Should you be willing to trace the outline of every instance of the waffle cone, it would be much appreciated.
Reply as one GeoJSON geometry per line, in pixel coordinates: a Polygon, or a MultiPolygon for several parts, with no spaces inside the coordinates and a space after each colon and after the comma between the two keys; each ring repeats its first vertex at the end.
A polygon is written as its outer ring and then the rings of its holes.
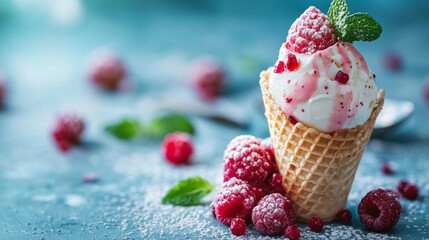
{"type": "Polygon", "coordinates": [[[365,148],[370,138],[375,121],[383,105],[384,99],[384,91],[380,90],[378,96],[378,105],[371,114],[369,119],[362,125],[349,129],[339,130],[329,134],[320,132],[299,122],[293,125],[273,99],[268,89],[268,81],[270,70],[261,72],[260,79],[261,90],[265,107],[265,112],[279,170],[283,177],[282,183],[287,197],[293,200],[298,220],[306,222],[313,216],[318,216],[325,221],[330,221],[334,219],[338,211],[344,208],[357,169],[365,148]]]}

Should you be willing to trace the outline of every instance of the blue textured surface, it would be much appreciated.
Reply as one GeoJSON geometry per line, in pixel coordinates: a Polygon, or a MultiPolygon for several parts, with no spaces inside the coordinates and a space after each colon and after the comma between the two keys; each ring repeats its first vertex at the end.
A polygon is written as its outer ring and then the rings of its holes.
{"type": "MultiPolygon", "coordinates": [[[[198,133],[194,139],[197,151],[192,165],[183,167],[172,167],[165,163],[159,155],[159,142],[142,140],[127,142],[117,141],[102,131],[106,124],[126,116],[131,116],[147,121],[159,113],[152,105],[156,100],[155,94],[167,92],[173,97],[186,97],[188,92],[184,83],[189,64],[200,56],[211,55],[220,59],[229,72],[229,89],[224,101],[232,101],[248,110],[259,97],[258,88],[259,71],[273,64],[291,23],[311,3],[326,11],[328,3],[297,1],[273,1],[267,4],[244,1],[126,1],[97,1],[81,3],[81,17],[65,19],[52,13],[49,9],[55,1],[2,1],[0,13],[0,66],[7,76],[8,92],[7,107],[0,115],[0,239],[111,239],[232,238],[228,229],[212,218],[208,204],[215,194],[208,196],[200,206],[185,208],[160,205],[161,198],[172,185],[184,178],[199,175],[213,182],[221,183],[222,157],[226,144],[236,135],[249,133],[264,137],[268,134],[261,113],[246,112],[253,127],[246,131],[218,125],[199,118],[193,118],[198,133]],[[104,94],[92,88],[86,78],[86,60],[90,52],[101,46],[112,47],[123,56],[131,73],[132,90],[115,94],[104,94]],[[85,117],[87,125],[83,144],[65,156],[57,151],[49,135],[51,125],[57,114],[65,111],[74,111],[85,117]],[[92,173],[98,176],[99,182],[90,184],[81,182],[82,177],[92,173]],[[243,58],[257,59],[257,66],[249,69],[243,63],[243,58]]],[[[351,11],[369,12],[384,25],[384,32],[380,40],[372,43],[356,43],[373,72],[377,74],[378,85],[385,89],[389,98],[412,100],[416,105],[416,112],[403,128],[382,140],[371,141],[362,160],[347,205],[354,212],[352,227],[329,224],[323,234],[311,233],[303,227],[303,237],[307,239],[386,238],[429,239],[429,176],[427,172],[429,168],[429,106],[422,98],[421,89],[429,71],[427,40],[429,36],[429,4],[425,1],[350,1],[351,11]],[[417,201],[400,200],[405,210],[396,228],[386,234],[369,233],[357,219],[356,206],[365,193],[375,188],[394,188],[400,179],[408,179],[419,184],[421,195],[417,201]],[[382,66],[383,53],[394,50],[403,56],[404,70],[394,73],[386,71],[382,66]],[[382,176],[380,168],[383,159],[388,159],[396,170],[393,176],[382,176]]],[[[263,238],[253,229],[246,235],[250,238],[263,238]]]]}

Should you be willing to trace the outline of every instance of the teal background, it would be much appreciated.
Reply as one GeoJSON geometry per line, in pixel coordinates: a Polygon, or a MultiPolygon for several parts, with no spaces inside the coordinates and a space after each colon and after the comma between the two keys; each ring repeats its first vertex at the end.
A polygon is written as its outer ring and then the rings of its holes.
{"type": "MultiPolygon", "coordinates": [[[[232,238],[228,229],[212,218],[208,205],[215,195],[209,195],[200,206],[185,208],[160,205],[161,198],[169,188],[181,179],[199,175],[219,185],[222,180],[222,156],[227,143],[238,134],[254,134],[260,137],[268,137],[261,111],[252,106],[260,100],[258,85],[259,72],[275,63],[280,45],[284,42],[290,25],[309,5],[315,5],[326,13],[329,1],[249,1],[241,0],[123,1],[14,0],[0,2],[0,69],[4,73],[7,85],[7,106],[0,114],[0,239],[209,239],[232,238]],[[198,131],[194,139],[197,152],[190,166],[174,167],[165,163],[159,155],[159,140],[139,140],[124,142],[113,139],[103,131],[104,126],[125,116],[135,117],[145,122],[162,112],[155,108],[159,95],[166,95],[173,99],[194,101],[195,97],[186,83],[189,69],[193,62],[203,56],[215,56],[228,72],[226,95],[220,100],[238,107],[229,114],[245,115],[251,127],[243,131],[214,123],[201,118],[191,117],[198,131]],[[129,71],[130,90],[108,95],[95,89],[87,81],[87,59],[92,52],[101,47],[113,48],[123,58],[129,71]],[[59,153],[50,138],[50,129],[56,116],[65,111],[77,112],[86,119],[87,127],[83,144],[67,154],[59,153]],[[89,174],[97,174],[99,181],[93,184],[82,183],[81,178],[89,174]]],[[[391,1],[349,0],[351,12],[368,12],[382,24],[384,30],[380,39],[370,43],[355,43],[377,77],[378,87],[386,89],[387,97],[413,101],[417,108],[411,119],[399,130],[383,138],[371,141],[363,158],[347,205],[354,212],[352,227],[329,225],[322,234],[312,233],[302,225],[304,239],[384,238],[429,239],[428,179],[429,159],[429,105],[423,98],[422,89],[429,76],[429,49],[427,43],[429,36],[429,1],[391,1]],[[357,219],[356,206],[365,193],[376,188],[394,188],[400,179],[408,179],[420,185],[421,197],[413,202],[401,199],[404,210],[398,226],[386,234],[369,233],[357,219]],[[404,66],[400,71],[390,71],[383,67],[383,56],[392,51],[400,55],[404,66]],[[387,158],[396,170],[393,176],[383,176],[380,171],[381,162],[387,158]]],[[[263,238],[255,230],[251,229],[246,237],[263,238]]]]}

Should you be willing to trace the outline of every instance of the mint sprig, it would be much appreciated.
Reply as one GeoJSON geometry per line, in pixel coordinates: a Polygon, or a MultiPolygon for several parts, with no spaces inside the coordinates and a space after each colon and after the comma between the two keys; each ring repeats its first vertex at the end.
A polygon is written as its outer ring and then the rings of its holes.
{"type": "Polygon", "coordinates": [[[215,185],[211,184],[205,180],[200,177],[192,177],[194,178],[189,178],[181,181],[169,190],[162,200],[162,204],[170,204],[178,206],[189,206],[198,205],[203,197],[210,193],[214,189],[215,185]]]}
{"type": "Polygon", "coordinates": [[[124,140],[128,140],[133,138],[137,136],[141,133],[142,129],[141,125],[140,124],[137,120],[129,118],[125,118],[116,123],[113,124],[106,127],[105,130],[114,136],[120,139],[124,140]]]}
{"type": "Polygon", "coordinates": [[[158,138],[163,137],[169,133],[174,132],[183,132],[191,134],[195,133],[194,127],[188,117],[178,114],[168,114],[154,119],[150,122],[146,130],[146,133],[148,136],[158,138]]]}
{"type": "Polygon", "coordinates": [[[175,132],[183,132],[191,134],[194,134],[195,132],[193,125],[189,118],[183,115],[177,114],[168,114],[152,119],[147,126],[143,126],[138,120],[130,118],[125,118],[117,122],[107,126],[105,129],[106,131],[115,137],[122,140],[129,140],[139,136],[145,137],[156,138],[161,138],[170,133],[175,132]]]}
{"type": "Polygon", "coordinates": [[[333,24],[336,36],[342,41],[351,43],[355,41],[371,41],[375,40],[380,37],[382,32],[382,28],[380,24],[369,15],[366,13],[356,13],[349,16],[349,10],[347,5],[346,0],[333,0],[331,4],[328,12],[328,16],[332,24],[333,24]]]}

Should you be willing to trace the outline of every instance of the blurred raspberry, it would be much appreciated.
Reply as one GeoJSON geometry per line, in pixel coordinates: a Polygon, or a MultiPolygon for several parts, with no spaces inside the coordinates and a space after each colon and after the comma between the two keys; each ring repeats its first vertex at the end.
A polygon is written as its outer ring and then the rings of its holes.
{"type": "Polygon", "coordinates": [[[337,42],[337,39],[334,33],[334,29],[327,16],[320,12],[321,11],[314,7],[310,7],[294,22],[289,30],[286,42],[286,48],[293,52],[298,53],[310,54],[318,51],[323,50],[331,46],[337,42]]]}
{"type": "Polygon", "coordinates": [[[163,156],[169,163],[176,164],[184,164],[188,163],[193,152],[193,145],[191,137],[188,133],[177,132],[175,133],[171,133],[166,136],[161,144],[161,151],[163,156]]]}
{"type": "Polygon", "coordinates": [[[386,161],[383,161],[382,168],[382,172],[387,175],[391,175],[393,172],[392,168],[388,161],[384,160],[386,161]]]}
{"type": "Polygon", "coordinates": [[[424,84],[423,91],[423,95],[424,99],[428,102],[426,103],[429,103],[429,76],[424,84]]]}
{"type": "Polygon", "coordinates": [[[118,90],[121,84],[125,78],[126,72],[125,66],[122,61],[118,56],[111,52],[106,50],[105,50],[94,53],[90,60],[89,72],[90,78],[95,85],[105,90],[109,91],[113,91],[118,90]]]}
{"type": "Polygon", "coordinates": [[[344,210],[339,211],[336,216],[336,219],[340,222],[346,225],[350,225],[351,223],[352,218],[352,214],[350,210],[346,209],[342,209],[344,210]]]}
{"type": "Polygon", "coordinates": [[[217,62],[209,58],[205,58],[200,60],[192,67],[191,72],[190,81],[193,87],[197,93],[203,100],[208,101],[212,101],[218,98],[221,94],[223,90],[225,82],[225,78],[226,74],[224,70],[217,62]]]}
{"type": "Polygon", "coordinates": [[[84,129],[84,122],[81,117],[74,114],[64,114],[57,118],[52,131],[52,136],[58,147],[61,151],[65,152],[69,150],[71,145],[78,143],[80,140],[81,135],[84,129]]]}
{"type": "Polygon", "coordinates": [[[6,94],[5,83],[0,75],[0,109],[4,107],[5,103],[5,96],[6,94]]]}
{"type": "Polygon", "coordinates": [[[401,57],[398,53],[394,52],[387,52],[384,56],[383,62],[385,68],[391,71],[396,71],[401,69],[402,67],[402,61],[401,57]]]}

